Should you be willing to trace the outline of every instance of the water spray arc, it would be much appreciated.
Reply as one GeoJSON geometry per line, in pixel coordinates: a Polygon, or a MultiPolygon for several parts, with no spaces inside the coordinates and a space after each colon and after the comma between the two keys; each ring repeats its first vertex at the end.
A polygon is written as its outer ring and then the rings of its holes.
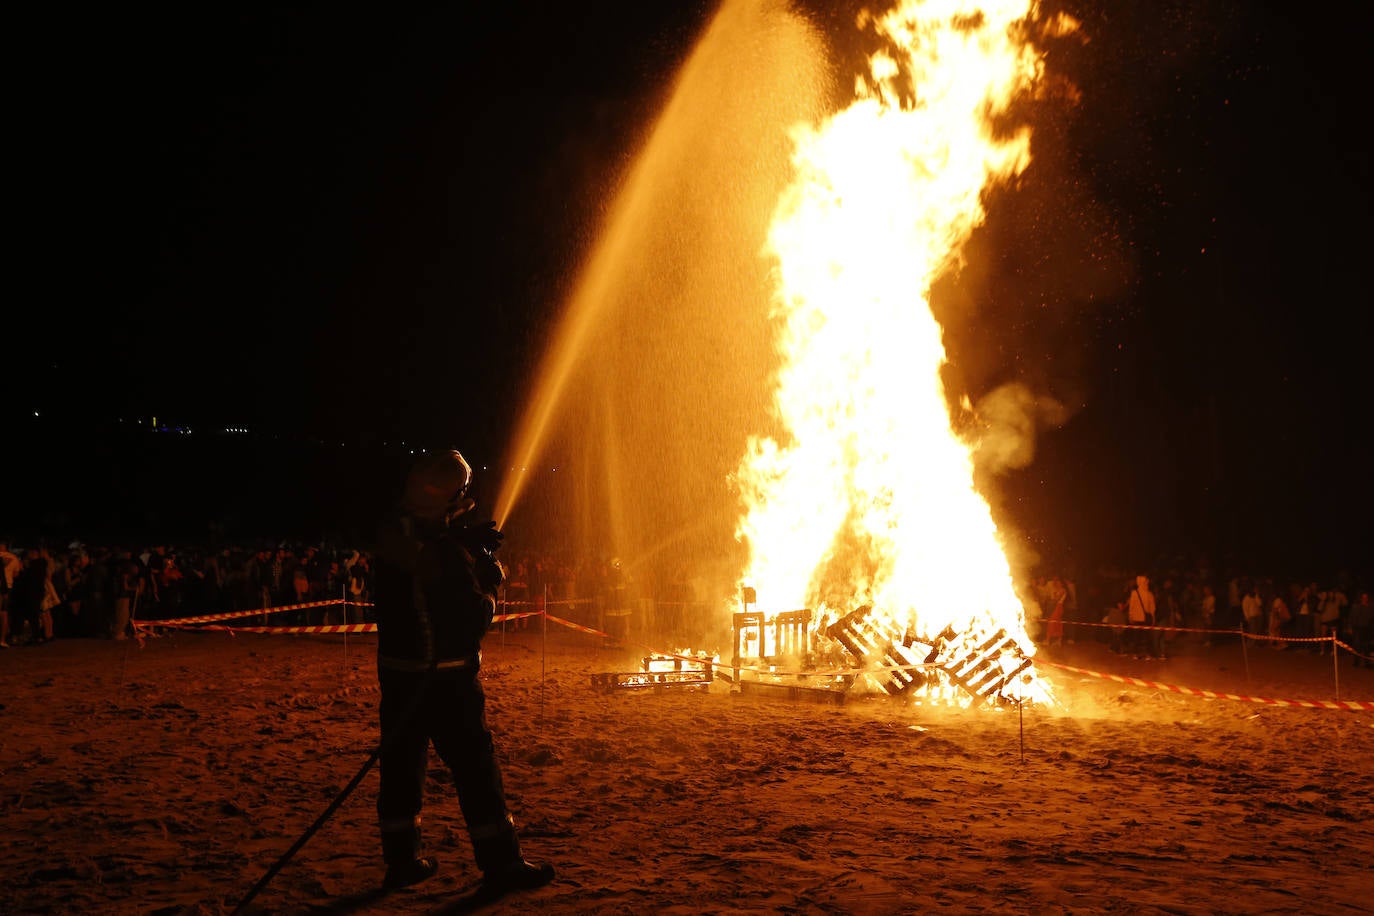
{"type": "MultiPolygon", "coordinates": [[[[685,530],[693,533],[673,548],[679,557],[715,564],[732,548],[737,502],[727,482],[744,442],[765,423],[766,381],[771,359],[768,264],[757,255],[766,241],[768,220],[789,174],[787,130],[795,123],[814,120],[823,109],[827,90],[823,45],[812,26],[778,0],[725,0],[707,22],[667,93],[665,102],[608,205],[594,245],[579,270],[513,436],[504,476],[493,504],[497,521],[513,532],[538,525],[613,556],[634,555],[685,530]]],[[[728,591],[734,570],[721,569],[723,588],[728,591]]]]}

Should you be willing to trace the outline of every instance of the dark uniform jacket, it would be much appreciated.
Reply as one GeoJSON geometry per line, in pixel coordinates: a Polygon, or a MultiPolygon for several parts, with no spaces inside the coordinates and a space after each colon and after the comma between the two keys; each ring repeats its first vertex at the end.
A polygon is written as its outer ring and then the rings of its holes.
{"type": "Polygon", "coordinates": [[[378,666],[393,670],[426,671],[432,666],[439,671],[476,666],[481,642],[495,612],[495,591],[482,588],[473,558],[446,528],[427,529],[424,523],[403,515],[385,524],[379,534],[373,574],[375,610],[378,627],[378,666]]]}

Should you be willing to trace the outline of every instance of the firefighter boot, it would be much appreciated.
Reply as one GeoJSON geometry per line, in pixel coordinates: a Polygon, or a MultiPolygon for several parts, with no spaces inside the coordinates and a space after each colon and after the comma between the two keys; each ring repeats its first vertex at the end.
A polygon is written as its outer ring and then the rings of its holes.
{"type": "Polygon", "coordinates": [[[479,870],[483,872],[482,887],[485,895],[498,896],[514,891],[534,889],[547,885],[555,876],[554,868],[546,863],[532,863],[524,860],[512,821],[508,817],[503,821],[469,830],[479,870]]]}
{"type": "Polygon", "coordinates": [[[420,837],[418,825],[408,826],[401,829],[384,829],[381,834],[384,860],[387,866],[383,886],[388,889],[400,889],[423,881],[437,873],[437,863],[433,857],[418,857],[420,837]]]}

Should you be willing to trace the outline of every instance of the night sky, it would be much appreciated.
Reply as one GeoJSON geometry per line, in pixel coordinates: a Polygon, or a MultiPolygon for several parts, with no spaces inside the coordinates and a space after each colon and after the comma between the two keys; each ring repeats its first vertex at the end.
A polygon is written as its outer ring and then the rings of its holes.
{"type": "MultiPolygon", "coordinates": [[[[606,200],[714,5],[701,3],[511,4],[354,8],[338,4],[138,6],[34,24],[43,62],[21,104],[33,167],[20,183],[39,282],[5,308],[6,460],[17,491],[0,523],[10,534],[68,526],[186,522],[205,493],[258,493],[280,525],[332,501],[310,482],[349,473],[353,493],[371,494],[378,464],[356,456],[396,453],[397,444],[458,445],[479,461],[500,461],[539,358],[606,200]],[[222,435],[185,460],[127,430],[156,416],[160,424],[205,430],[245,427],[274,442],[271,461],[222,435]],[[235,471],[198,464],[221,448],[237,448],[235,471]]],[[[1081,20],[1082,32],[1049,48],[1050,97],[1032,105],[1035,164],[1019,186],[994,195],[967,274],[943,293],[936,308],[977,302],[977,319],[948,325],[956,378],[976,395],[1015,378],[1052,397],[1063,409],[1032,465],[1001,480],[996,504],[1045,554],[1076,559],[1201,552],[1257,567],[1367,568],[1373,555],[1369,445],[1369,174],[1365,10],[1313,17],[1294,4],[1132,0],[1052,4],[1081,20]]],[[[858,4],[806,4],[827,35],[845,28],[858,4]]]]}

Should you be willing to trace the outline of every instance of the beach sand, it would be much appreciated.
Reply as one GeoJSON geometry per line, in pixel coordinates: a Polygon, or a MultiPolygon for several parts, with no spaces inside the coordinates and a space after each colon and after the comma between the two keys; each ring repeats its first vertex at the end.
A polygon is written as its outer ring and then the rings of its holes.
{"type": "MultiPolygon", "coordinates": [[[[1374,912],[1374,712],[1282,707],[1128,685],[1041,665],[1060,702],[1054,708],[950,711],[867,694],[837,705],[741,694],[719,679],[708,689],[606,690],[593,674],[638,670],[643,647],[614,648],[583,632],[537,627],[487,637],[483,675],[509,799],[528,857],[554,863],[559,875],[549,887],[504,898],[491,913],[1341,913],[1374,912]]],[[[69,639],[0,653],[1,911],[8,913],[223,913],[232,911],[360,771],[378,740],[373,636],[295,636],[168,631],[143,643],[69,639]]],[[[468,910],[478,879],[455,795],[439,759],[432,757],[424,814],[425,850],[440,860],[440,874],[416,887],[384,895],[375,820],[376,769],[244,908],[256,913],[441,913],[468,910]]],[[[1168,662],[1122,659],[1093,640],[1042,652],[1043,659],[1194,688],[1289,700],[1332,700],[1337,688],[1329,655],[1180,641],[1168,662]]],[[[1339,672],[1340,699],[1374,701],[1374,670],[1353,668],[1347,655],[1339,672]]]]}

